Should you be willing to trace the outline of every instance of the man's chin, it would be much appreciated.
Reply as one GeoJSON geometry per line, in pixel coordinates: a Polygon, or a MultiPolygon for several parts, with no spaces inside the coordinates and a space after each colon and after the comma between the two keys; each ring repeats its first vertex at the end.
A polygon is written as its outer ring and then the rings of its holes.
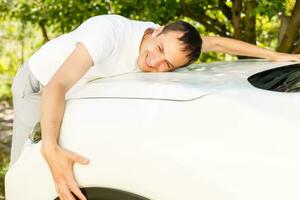
{"type": "Polygon", "coordinates": [[[140,64],[138,64],[138,68],[142,71],[145,72],[149,72],[150,70],[148,66],[144,66],[140,64]]]}
{"type": "Polygon", "coordinates": [[[152,71],[146,68],[141,68],[140,67],[141,71],[146,72],[150,72],[152,71]]]}
{"type": "Polygon", "coordinates": [[[145,70],[145,68],[141,65],[138,64],[138,68],[142,71],[144,72],[145,70]]]}

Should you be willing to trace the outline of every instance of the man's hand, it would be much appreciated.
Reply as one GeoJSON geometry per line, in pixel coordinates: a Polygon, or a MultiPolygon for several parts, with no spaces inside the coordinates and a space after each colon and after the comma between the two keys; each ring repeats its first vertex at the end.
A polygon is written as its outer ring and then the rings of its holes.
{"type": "Polygon", "coordinates": [[[89,163],[88,159],[66,150],[58,146],[51,147],[43,145],[41,151],[43,156],[48,164],[55,182],[56,190],[60,199],[61,200],[76,200],[75,195],[78,199],[82,200],[86,200],[86,197],[84,196],[75,180],[73,172],[73,167],[74,163],[85,164],[89,163]]]}
{"type": "Polygon", "coordinates": [[[295,54],[279,53],[279,52],[270,60],[275,61],[293,61],[300,62],[300,54],[295,54]]]}

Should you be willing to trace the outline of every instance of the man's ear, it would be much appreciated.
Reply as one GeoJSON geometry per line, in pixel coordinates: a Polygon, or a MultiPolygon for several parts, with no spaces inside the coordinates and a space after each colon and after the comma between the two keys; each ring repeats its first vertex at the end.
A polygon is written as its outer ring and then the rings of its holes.
{"type": "Polygon", "coordinates": [[[165,26],[160,26],[154,30],[152,34],[153,37],[155,37],[159,35],[163,30],[165,26]]]}

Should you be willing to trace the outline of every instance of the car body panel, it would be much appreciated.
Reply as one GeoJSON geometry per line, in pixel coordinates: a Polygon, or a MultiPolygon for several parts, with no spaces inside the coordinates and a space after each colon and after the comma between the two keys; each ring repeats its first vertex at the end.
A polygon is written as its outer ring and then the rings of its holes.
{"type": "MultiPolygon", "coordinates": [[[[241,199],[245,200],[262,199],[286,199],[293,200],[300,199],[300,156],[299,133],[300,93],[282,93],[257,89],[247,82],[247,77],[260,71],[281,66],[289,63],[276,63],[253,61],[230,63],[218,63],[214,65],[203,64],[194,66],[199,72],[183,69],[173,73],[141,73],[124,75],[110,79],[102,79],[93,81],[80,90],[75,89],[69,92],[59,140],[61,146],[89,158],[91,162],[85,166],[75,164],[74,171],[79,185],[83,187],[100,187],[113,188],[133,193],[150,199],[163,200],[204,199],[212,200],[227,199],[241,199]],[[100,89],[105,81],[115,86],[114,90],[100,89]],[[181,88],[181,95],[168,93],[176,92],[176,88],[181,88]],[[135,94],[133,86],[140,87],[135,94]],[[209,73],[219,78],[209,78],[209,73]]],[[[9,170],[6,176],[6,194],[8,200],[29,199],[52,199],[56,198],[55,189],[50,172],[39,151],[40,145],[27,143],[20,158],[9,170]]]]}

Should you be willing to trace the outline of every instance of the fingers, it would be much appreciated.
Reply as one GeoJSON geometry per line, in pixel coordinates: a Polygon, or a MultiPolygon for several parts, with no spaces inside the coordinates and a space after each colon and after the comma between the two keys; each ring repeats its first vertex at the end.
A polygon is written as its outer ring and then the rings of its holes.
{"type": "Polygon", "coordinates": [[[61,183],[56,185],[56,187],[57,193],[60,199],[61,200],[76,200],[74,196],[72,194],[68,188],[67,184],[64,182],[61,183]]]}
{"type": "Polygon", "coordinates": [[[83,194],[79,188],[79,187],[74,180],[75,179],[69,179],[68,182],[63,182],[59,184],[56,185],[56,190],[58,195],[61,200],[76,200],[74,196],[74,195],[80,200],[87,200],[85,196],[83,194]]]}
{"type": "Polygon", "coordinates": [[[69,156],[73,161],[81,164],[85,164],[85,165],[89,163],[89,160],[86,158],[72,152],[69,152],[69,156]]]}
{"type": "Polygon", "coordinates": [[[71,191],[81,200],[87,200],[87,198],[86,198],[78,187],[73,187],[75,188],[71,188],[71,191]]]}
{"type": "Polygon", "coordinates": [[[73,193],[75,195],[81,200],[87,200],[85,196],[83,194],[79,188],[78,184],[76,183],[74,178],[73,177],[69,177],[71,178],[68,181],[69,187],[70,189],[73,193]]]}
{"type": "Polygon", "coordinates": [[[89,163],[88,159],[85,158],[69,151],[59,148],[57,150],[50,153],[46,158],[49,167],[53,177],[56,184],[56,188],[59,198],[63,200],[75,200],[75,196],[79,198],[81,200],[86,200],[86,199],[80,190],[75,180],[73,173],[73,166],[74,162],[77,162],[81,164],[87,164],[89,163]]]}
{"type": "MultiPolygon", "coordinates": [[[[67,195],[68,198],[70,198],[69,195],[70,194],[71,194],[73,198],[73,194],[80,200],[87,200],[85,196],[83,194],[79,188],[79,187],[76,181],[73,173],[72,168],[70,170],[66,170],[64,176],[64,180],[66,184],[67,191],[64,192],[65,196],[67,195]]],[[[78,155],[74,154],[71,154],[77,157],[78,157],[78,155]]],[[[79,156],[80,157],[82,158],[83,157],[79,156]]],[[[66,199],[68,200],[70,199],[66,199]]]]}

